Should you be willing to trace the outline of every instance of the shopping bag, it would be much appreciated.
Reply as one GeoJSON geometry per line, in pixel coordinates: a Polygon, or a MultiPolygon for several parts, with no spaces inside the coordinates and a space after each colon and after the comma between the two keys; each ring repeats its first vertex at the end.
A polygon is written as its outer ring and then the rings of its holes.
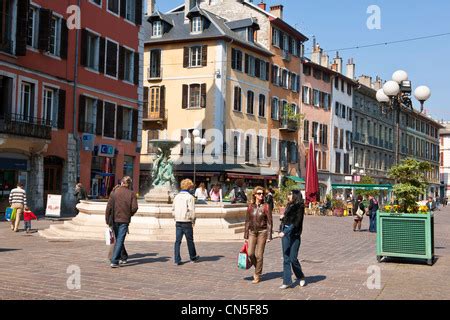
{"type": "Polygon", "coordinates": [[[17,210],[18,209],[13,209],[11,216],[11,217],[10,221],[14,221],[16,220],[17,210]]]}
{"type": "Polygon", "coordinates": [[[10,207],[7,208],[6,209],[5,214],[5,218],[7,221],[11,221],[12,219],[11,220],[13,213],[17,210],[10,207]]]}
{"type": "Polygon", "coordinates": [[[245,243],[241,249],[238,256],[238,268],[240,269],[247,270],[251,268],[252,264],[250,259],[248,256],[248,243],[245,243]]]}
{"type": "Polygon", "coordinates": [[[115,236],[114,232],[112,228],[107,227],[105,230],[105,239],[106,245],[113,245],[115,242],[115,236]]]}

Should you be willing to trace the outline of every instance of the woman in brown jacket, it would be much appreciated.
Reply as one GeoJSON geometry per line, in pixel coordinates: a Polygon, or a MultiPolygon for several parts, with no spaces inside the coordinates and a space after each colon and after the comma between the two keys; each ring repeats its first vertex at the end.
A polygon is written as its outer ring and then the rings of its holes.
{"type": "Polygon", "coordinates": [[[255,267],[254,280],[251,282],[255,284],[260,283],[263,266],[263,258],[266,242],[270,242],[272,239],[272,234],[273,222],[272,215],[267,204],[264,204],[264,188],[260,187],[256,187],[253,191],[252,202],[247,209],[244,238],[248,244],[248,254],[252,263],[255,267]]]}

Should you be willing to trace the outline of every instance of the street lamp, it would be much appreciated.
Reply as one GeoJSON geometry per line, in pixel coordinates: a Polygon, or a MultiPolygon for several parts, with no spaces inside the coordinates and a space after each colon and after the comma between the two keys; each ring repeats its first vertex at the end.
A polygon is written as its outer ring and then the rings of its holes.
{"type": "MultiPolygon", "coordinates": [[[[408,80],[408,73],[402,70],[398,70],[393,74],[392,79],[384,84],[382,89],[379,89],[376,94],[377,101],[381,104],[382,113],[392,112],[396,111],[396,122],[397,140],[395,154],[396,152],[396,164],[399,164],[400,144],[400,112],[402,108],[405,108],[413,110],[412,102],[410,97],[412,92],[412,85],[410,80],[408,80]]],[[[415,90],[414,95],[421,104],[421,113],[423,112],[424,104],[431,96],[431,92],[429,88],[425,86],[420,86],[415,90]]]]}
{"type": "MultiPolygon", "coordinates": [[[[193,130],[192,134],[194,138],[194,181],[193,181],[195,188],[196,186],[196,150],[198,146],[205,146],[207,143],[206,139],[200,137],[200,132],[198,129],[194,129],[196,130],[193,130]]],[[[186,137],[184,140],[184,144],[187,145],[191,145],[192,143],[192,141],[190,137],[186,137]]]]}

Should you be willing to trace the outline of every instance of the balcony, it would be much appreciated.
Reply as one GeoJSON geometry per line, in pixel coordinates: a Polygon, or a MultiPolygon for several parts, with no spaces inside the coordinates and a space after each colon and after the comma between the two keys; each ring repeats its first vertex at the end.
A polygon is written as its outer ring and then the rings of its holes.
{"type": "Polygon", "coordinates": [[[155,111],[148,110],[144,110],[143,121],[167,121],[167,117],[168,111],[167,109],[162,109],[160,110],[155,112],[155,111]]]}
{"type": "Polygon", "coordinates": [[[284,118],[282,118],[281,120],[280,127],[279,131],[280,130],[286,131],[293,132],[297,131],[299,127],[298,124],[297,120],[291,120],[284,118]]]}
{"type": "Polygon", "coordinates": [[[22,136],[27,137],[50,140],[52,131],[51,124],[50,120],[26,116],[21,114],[6,114],[0,118],[0,133],[22,136]]]}
{"type": "Polygon", "coordinates": [[[282,55],[282,59],[289,62],[290,60],[291,62],[291,56],[289,52],[285,50],[283,50],[282,55]]]}

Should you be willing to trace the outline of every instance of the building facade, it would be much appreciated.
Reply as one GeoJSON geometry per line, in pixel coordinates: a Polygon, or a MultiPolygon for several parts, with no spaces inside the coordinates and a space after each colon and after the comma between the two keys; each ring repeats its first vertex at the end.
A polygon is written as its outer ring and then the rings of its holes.
{"type": "Polygon", "coordinates": [[[445,127],[439,131],[440,136],[440,177],[441,183],[440,198],[450,197],[450,121],[444,121],[440,123],[445,127]]]}
{"type": "Polygon", "coordinates": [[[140,104],[142,100],[140,66],[142,60],[143,44],[139,37],[142,18],[142,0],[81,0],[79,11],[67,10],[71,6],[77,6],[77,0],[56,1],[40,0],[6,0],[1,2],[0,89],[0,181],[3,198],[20,181],[25,183],[33,210],[40,211],[45,207],[47,194],[62,194],[62,211],[67,212],[73,211],[75,202],[72,189],[79,180],[93,197],[106,196],[117,180],[125,174],[134,177],[134,189],[138,186],[140,135],[140,104]],[[70,25],[79,23],[81,18],[80,28],[70,25]]]}

